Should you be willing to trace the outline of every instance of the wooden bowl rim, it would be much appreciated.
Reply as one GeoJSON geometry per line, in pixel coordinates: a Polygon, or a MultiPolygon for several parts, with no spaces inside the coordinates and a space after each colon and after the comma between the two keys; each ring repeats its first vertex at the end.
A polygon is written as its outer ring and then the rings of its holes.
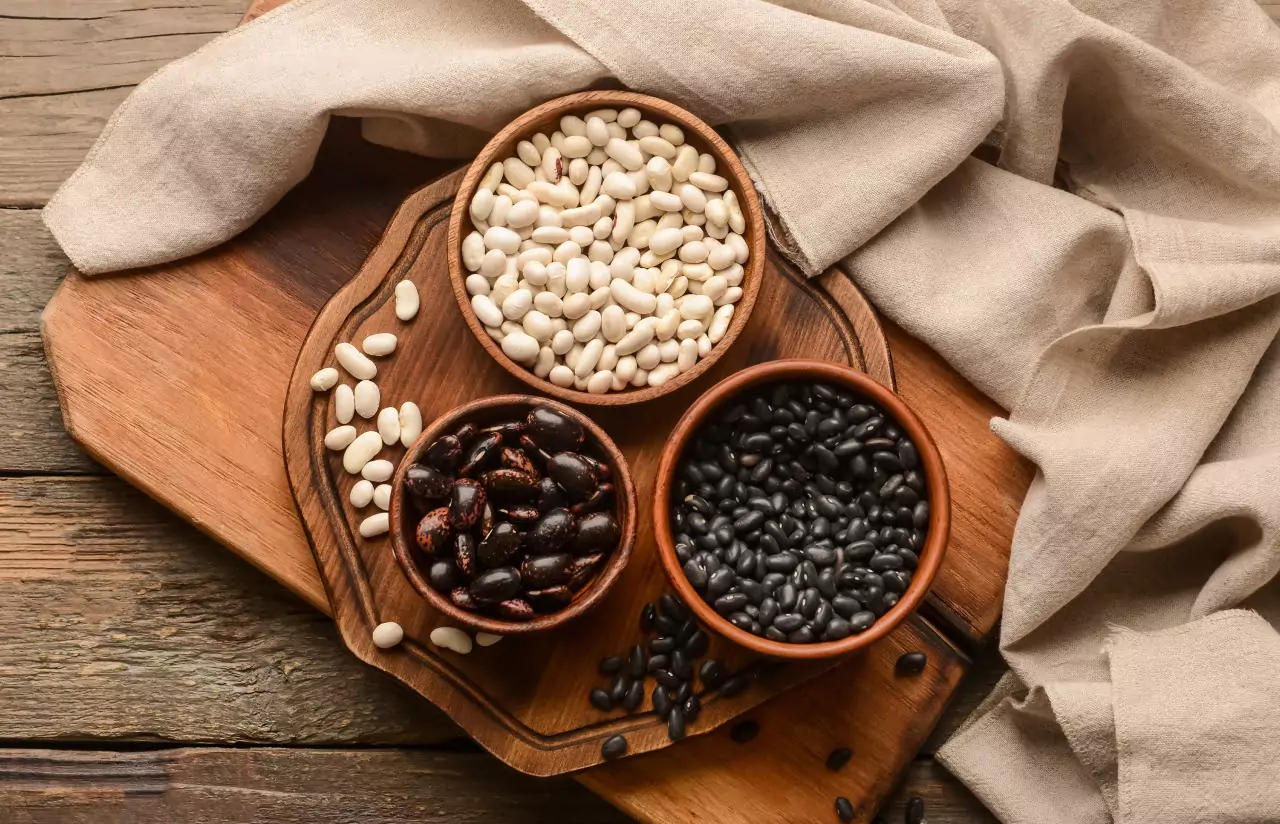
{"type": "Polygon", "coordinates": [[[622,452],[602,429],[581,412],[556,401],[531,395],[506,394],[477,399],[456,407],[440,415],[427,427],[402,458],[392,481],[393,489],[390,511],[390,530],[394,557],[411,586],[435,609],[453,622],[474,630],[503,635],[524,634],[552,629],[578,617],[599,603],[616,582],[629,562],[637,535],[638,504],[630,468],[622,452]],[[605,455],[613,475],[621,535],[618,546],[612,552],[607,563],[566,608],[549,615],[541,615],[528,622],[505,621],[462,610],[432,588],[411,557],[408,535],[402,526],[404,514],[404,479],[408,469],[436,438],[483,411],[508,406],[536,406],[552,409],[579,422],[605,455]]]}
{"type": "Polygon", "coordinates": [[[902,398],[867,375],[851,367],[819,360],[789,359],[754,365],[721,381],[699,397],[680,419],[662,451],[653,501],[654,532],[662,565],[671,584],[704,625],[739,645],[774,658],[810,660],[828,658],[859,650],[886,636],[914,611],[926,594],[944,558],[949,538],[951,514],[949,487],[940,451],[925,425],[902,398]],[[824,379],[853,389],[885,408],[907,432],[919,449],[928,487],[931,514],[928,536],[920,554],[920,562],[909,586],[898,603],[877,620],[866,632],[836,641],[808,644],[792,644],[761,638],[732,625],[707,604],[688,581],[675,554],[670,525],[670,493],[677,462],[691,438],[710,413],[745,390],[761,384],[787,380],[809,380],[824,379]]]}
{"type": "Polygon", "coordinates": [[[576,93],[552,99],[523,113],[492,137],[469,166],[455,196],[451,211],[448,235],[448,266],[454,295],[465,323],[485,351],[511,375],[538,391],[564,401],[588,405],[621,406],[652,400],[683,388],[706,372],[735,342],[751,315],[761,285],[767,249],[762,207],[749,174],[734,151],[710,126],[687,110],[660,98],[632,92],[604,90],[576,93]],[[530,131],[533,123],[550,115],[608,106],[631,106],[667,119],[696,134],[717,157],[717,172],[741,189],[740,201],[747,224],[745,236],[750,252],[742,284],[743,296],[735,305],[734,316],[724,337],[693,368],[669,380],[664,386],[630,389],[598,395],[557,386],[509,359],[476,318],[464,285],[467,274],[462,264],[460,249],[464,221],[469,221],[469,204],[484,173],[498,158],[501,146],[516,136],[530,131]]]}

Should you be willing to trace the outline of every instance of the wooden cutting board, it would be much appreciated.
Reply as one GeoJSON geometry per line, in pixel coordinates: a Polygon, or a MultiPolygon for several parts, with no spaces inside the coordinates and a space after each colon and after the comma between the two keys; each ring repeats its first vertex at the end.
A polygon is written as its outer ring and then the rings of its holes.
{"type": "MultiPolygon", "coordinates": [[[[280,437],[288,379],[310,325],[333,294],[353,277],[405,195],[442,173],[441,165],[364,144],[353,123],[336,120],[310,178],[248,232],[209,253],[143,272],[90,280],[72,272],[46,311],[44,336],[69,431],[93,455],[325,612],[331,608],[288,489],[280,437]]],[[[939,441],[953,485],[953,544],[924,612],[871,651],[750,712],[764,730],[751,745],[734,745],[723,729],[665,750],[586,771],[579,780],[642,820],[772,821],[824,820],[837,793],[859,804],[859,821],[868,820],[875,805],[927,734],[968,664],[964,652],[990,631],[998,616],[1012,527],[1031,469],[987,431],[988,418],[1001,412],[921,344],[885,323],[893,360],[876,350],[862,352],[871,371],[892,369],[900,393],[919,410],[939,441]],[[931,666],[922,677],[904,682],[890,672],[898,651],[929,649],[931,666]],[[827,750],[851,745],[858,756],[838,775],[820,769],[827,750]]],[[[852,285],[836,276],[825,283],[833,293],[855,294],[852,285]]]]}

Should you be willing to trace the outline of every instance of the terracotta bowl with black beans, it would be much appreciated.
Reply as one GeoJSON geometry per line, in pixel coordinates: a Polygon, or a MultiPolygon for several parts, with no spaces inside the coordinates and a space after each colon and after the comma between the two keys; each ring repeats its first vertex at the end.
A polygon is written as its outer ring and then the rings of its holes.
{"type": "Polygon", "coordinates": [[[717,384],[697,400],[678,423],[662,454],[654,500],[655,533],[664,570],[681,597],[708,628],[749,649],[776,658],[817,659],[853,652],[888,634],[918,606],[942,561],[950,532],[950,498],[944,466],[936,445],[920,418],[894,393],[855,369],[823,361],[783,360],[753,366],[717,384]]]}
{"type": "Polygon", "coordinates": [[[485,398],[459,407],[435,420],[407,452],[394,477],[390,516],[393,555],[414,589],[455,624],[479,631],[505,635],[552,629],[584,613],[601,600],[628,563],[636,534],[636,499],[630,469],[614,442],[584,414],[559,403],[522,394],[485,398]]]}

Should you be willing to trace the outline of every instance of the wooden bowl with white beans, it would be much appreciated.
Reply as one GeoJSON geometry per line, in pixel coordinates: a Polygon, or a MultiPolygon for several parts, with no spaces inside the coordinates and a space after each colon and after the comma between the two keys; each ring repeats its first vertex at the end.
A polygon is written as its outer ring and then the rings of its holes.
{"type": "Polygon", "coordinates": [[[633,404],[659,397],[695,381],[734,343],[749,319],[760,285],[767,248],[761,204],[739,158],[711,127],[680,107],[655,97],[621,91],[589,91],[554,99],[522,114],[492,138],[468,169],[453,204],[448,235],[450,277],[462,316],[481,345],[512,375],[543,393],[571,402],[601,405],[633,404]]]}

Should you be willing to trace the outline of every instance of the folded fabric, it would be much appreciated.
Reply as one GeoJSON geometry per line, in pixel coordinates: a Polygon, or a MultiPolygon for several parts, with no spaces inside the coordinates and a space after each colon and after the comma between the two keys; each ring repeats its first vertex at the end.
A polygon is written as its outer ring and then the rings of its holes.
{"type": "Polygon", "coordinates": [[[158,72],[123,104],[86,161],[44,210],[46,222],[75,264],[88,274],[157,263],[208,249],[250,225],[306,174],[331,115],[364,116],[366,137],[412,151],[462,157],[515,114],[551,96],[613,82],[671,99],[725,129],[751,171],[770,211],[775,241],[809,274],[841,262],[883,313],[921,339],[1012,412],[994,430],[1040,468],[1021,512],[1013,546],[1000,645],[1012,672],[938,756],[1006,822],[1259,822],[1280,820],[1280,642],[1275,574],[1280,565],[1280,297],[1280,32],[1250,0],[1102,2],[1098,0],[722,0],[701,2],[591,0],[296,0],[158,72]],[[985,139],[999,155],[994,166],[970,155],[985,139]]]}

